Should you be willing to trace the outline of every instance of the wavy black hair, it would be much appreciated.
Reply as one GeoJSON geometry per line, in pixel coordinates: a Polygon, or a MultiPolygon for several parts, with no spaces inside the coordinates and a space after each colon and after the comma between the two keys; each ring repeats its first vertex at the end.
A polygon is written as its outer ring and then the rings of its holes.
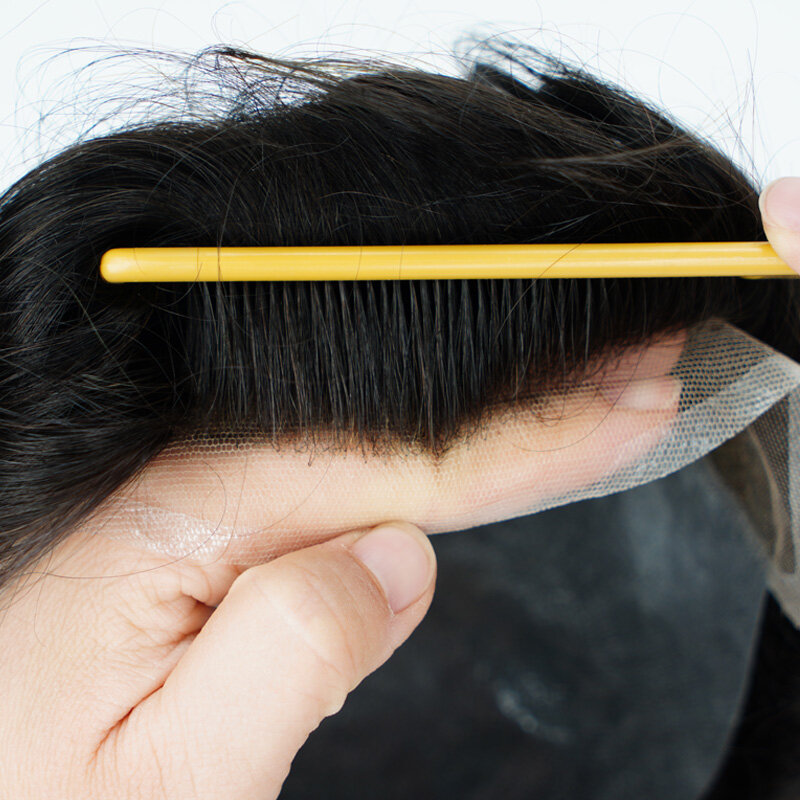
{"type": "MultiPolygon", "coordinates": [[[[607,348],[637,343],[712,317],[723,317],[794,358],[800,357],[800,282],[711,279],[466,280],[109,285],[97,273],[102,253],[116,247],[483,244],[491,243],[764,240],[754,181],[713,146],[658,109],[621,89],[530,47],[496,38],[474,47],[460,77],[374,60],[281,60],[221,45],[204,50],[192,65],[218,87],[193,94],[189,116],[138,124],[76,142],[29,171],[0,197],[0,562],[0,585],[32,565],[170,442],[194,433],[246,426],[275,443],[325,428],[349,442],[404,443],[438,456],[472,432],[498,403],[519,403],[580,370],[607,348]]],[[[800,763],[797,738],[786,744],[800,763]]]]}

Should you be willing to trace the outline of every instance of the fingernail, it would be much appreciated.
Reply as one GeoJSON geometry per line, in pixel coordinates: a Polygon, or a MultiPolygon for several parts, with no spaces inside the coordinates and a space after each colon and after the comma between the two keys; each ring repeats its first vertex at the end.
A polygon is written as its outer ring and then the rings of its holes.
{"type": "Polygon", "coordinates": [[[778,179],[768,184],[759,197],[759,205],[763,223],[784,228],[788,230],[800,232],[800,177],[787,177],[778,179]]]}
{"type": "Polygon", "coordinates": [[[400,527],[381,526],[358,539],[351,547],[351,551],[373,574],[383,589],[393,612],[399,613],[409,606],[421,596],[432,580],[434,568],[434,560],[432,548],[421,533],[418,537],[400,527]]]}
{"type": "Polygon", "coordinates": [[[676,404],[680,396],[682,386],[680,380],[672,376],[663,376],[658,378],[644,379],[634,379],[625,385],[600,386],[606,397],[613,405],[632,410],[650,410],[667,409],[676,404]]]}

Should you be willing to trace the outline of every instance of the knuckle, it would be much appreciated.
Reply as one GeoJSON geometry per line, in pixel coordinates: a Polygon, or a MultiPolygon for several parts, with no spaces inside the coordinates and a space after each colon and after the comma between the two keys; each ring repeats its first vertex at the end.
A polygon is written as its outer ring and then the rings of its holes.
{"type": "MultiPolygon", "coordinates": [[[[289,559],[277,569],[265,569],[261,574],[256,571],[243,582],[257,591],[269,616],[266,624],[280,626],[295,645],[303,651],[302,672],[321,693],[341,704],[344,698],[369,670],[374,658],[373,652],[384,637],[375,634],[387,625],[389,614],[379,590],[354,559],[346,556],[332,562],[327,558],[311,564],[289,559]]],[[[245,578],[246,572],[236,580],[245,578]]]]}
{"type": "Polygon", "coordinates": [[[317,574],[300,566],[295,566],[292,571],[291,581],[283,584],[283,590],[271,593],[272,604],[296,640],[302,643],[319,669],[335,682],[341,682],[349,686],[360,667],[359,636],[365,626],[360,611],[360,605],[350,592],[344,581],[337,574],[322,582],[317,574]],[[340,600],[346,595],[352,602],[344,604],[340,600]]]}

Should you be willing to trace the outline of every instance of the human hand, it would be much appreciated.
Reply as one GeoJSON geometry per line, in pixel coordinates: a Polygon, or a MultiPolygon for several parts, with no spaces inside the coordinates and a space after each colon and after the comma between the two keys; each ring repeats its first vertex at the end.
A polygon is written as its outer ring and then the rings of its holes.
{"type": "Polygon", "coordinates": [[[432,549],[420,530],[457,529],[517,513],[540,494],[565,495],[648,451],[678,413],[679,387],[669,374],[684,348],[685,334],[678,333],[630,350],[572,395],[558,395],[549,414],[498,418],[476,439],[459,443],[442,462],[407,453],[393,458],[318,457],[312,465],[307,453],[263,447],[182,457],[160,453],[105,512],[88,520],[16,582],[0,590],[0,797],[21,800],[94,800],[112,798],[143,800],[265,800],[276,797],[300,746],[324,717],[339,710],[348,692],[387,658],[418,624],[431,603],[435,571],[432,549]],[[362,548],[384,535],[364,533],[383,520],[415,520],[394,523],[412,537],[408,549],[394,545],[369,557],[362,548]],[[190,558],[164,552],[173,537],[197,546],[190,558]],[[361,562],[394,579],[385,594],[361,562]],[[156,550],[140,547],[144,538],[156,550]]]}
{"type": "Polygon", "coordinates": [[[352,689],[391,655],[420,622],[432,601],[436,558],[426,536],[410,523],[398,522],[367,532],[352,532],[245,570],[223,563],[199,567],[132,549],[131,545],[77,532],[55,549],[36,572],[0,594],[0,697],[4,698],[0,733],[0,796],[17,800],[87,800],[118,798],[145,800],[266,800],[277,796],[296,752],[323,718],[337,712],[352,689]]]}
{"type": "Polygon", "coordinates": [[[768,239],[778,255],[783,260],[793,269],[800,274],[800,177],[779,178],[768,184],[760,195],[759,202],[764,229],[768,239]]]}

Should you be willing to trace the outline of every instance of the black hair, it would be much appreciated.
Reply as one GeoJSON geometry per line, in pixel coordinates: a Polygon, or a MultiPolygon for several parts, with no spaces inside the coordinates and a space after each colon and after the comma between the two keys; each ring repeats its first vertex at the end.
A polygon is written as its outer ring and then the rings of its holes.
{"type": "Polygon", "coordinates": [[[714,279],[468,280],[109,285],[97,273],[103,252],[118,247],[481,244],[495,243],[762,240],[756,184],[729,159],[664,112],[620,89],[529,47],[496,38],[475,48],[461,78],[377,61],[275,59],[223,45],[204,50],[194,64],[233,89],[233,101],[220,113],[210,92],[206,113],[187,118],[132,125],[75,143],[29,171],[0,197],[0,384],[0,507],[4,520],[0,541],[0,585],[36,561],[170,443],[193,433],[244,427],[275,443],[320,430],[332,431],[343,442],[409,445],[440,457],[500,403],[519,403],[581,371],[597,354],[717,316],[728,320],[792,357],[800,357],[798,283],[773,280],[714,279]]]}

